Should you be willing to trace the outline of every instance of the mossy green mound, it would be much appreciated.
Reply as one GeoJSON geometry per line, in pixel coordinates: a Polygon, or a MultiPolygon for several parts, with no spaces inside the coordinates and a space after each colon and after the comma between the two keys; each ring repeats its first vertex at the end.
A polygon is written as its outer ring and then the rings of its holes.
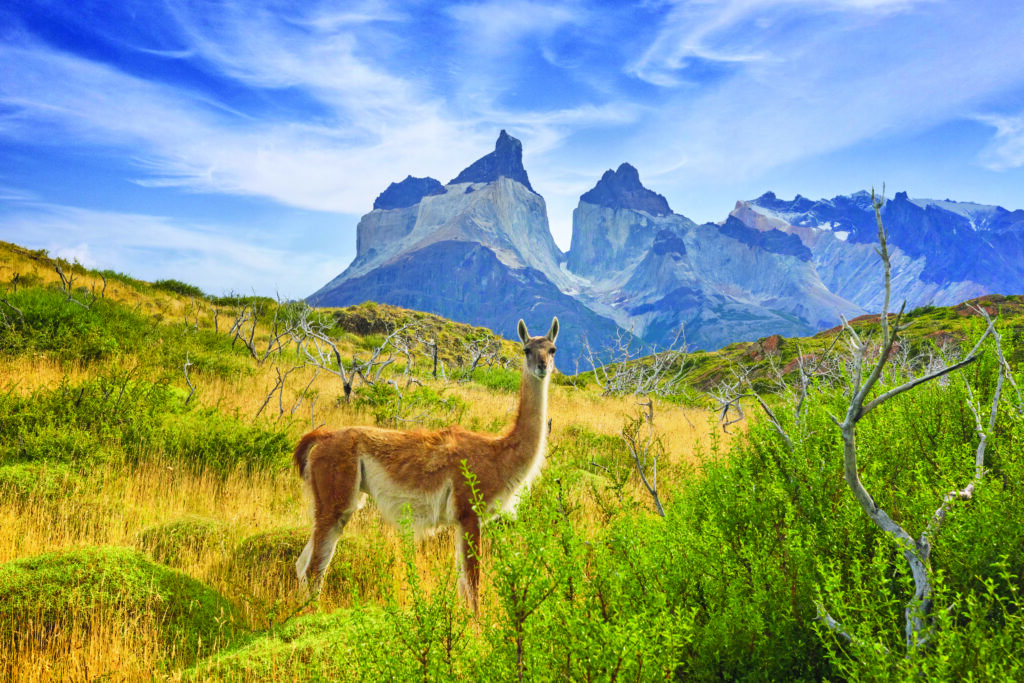
{"type": "Polygon", "coordinates": [[[175,567],[181,568],[205,553],[226,547],[228,525],[221,520],[191,516],[144,528],[136,536],[136,546],[150,554],[157,561],[175,567]]]}
{"type": "Polygon", "coordinates": [[[235,623],[233,607],[222,595],[191,577],[156,563],[138,551],[116,547],[92,547],[66,552],[50,553],[0,564],[0,639],[17,640],[20,629],[29,619],[38,627],[60,629],[72,624],[86,628],[97,612],[128,623],[149,618],[155,624],[163,649],[182,653],[208,653],[234,636],[235,623]]]}
{"type": "Polygon", "coordinates": [[[387,662],[396,663],[398,652],[385,656],[384,650],[395,645],[388,633],[390,629],[387,614],[379,608],[342,610],[329,614],[314,614],[295,618],[285,624],[199,662],[182,676],[186,680],[277,680],[284,678],[300,680],[393,680],[394,671],[387,662]]]}
{"type": "Polygon", "coordinates": [[[80,477],[73,469],[62,463],[21,462],[0,466],[0,495],[25,501],[32,497],[49,500],[75,493],[79,486],[80,477]]]}

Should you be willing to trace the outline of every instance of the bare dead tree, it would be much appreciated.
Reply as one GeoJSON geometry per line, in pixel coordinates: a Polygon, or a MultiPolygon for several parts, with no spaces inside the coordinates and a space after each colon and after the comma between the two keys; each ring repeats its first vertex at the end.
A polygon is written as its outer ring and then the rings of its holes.
{"type": "MultiPolygon", "coordinates": [[[[103,284],[103,286],[100,292],[100,298],[105,298],[105,292],[107,285],[107,281],[106,277],[102,272],[99,275],[103,284]]],[[[95,289],[96,286],[94,281],[92,287],[93,300],[97,299],[96,298],[95,289]]]]}
{"type": "Polygon", "coordinates": [[[258,417],[266,407],[276,393],[278,397],[279,410],[278,419],[283,415],[285,409],[283,403],[283,396],[286,378],[293,372],[303,366],[294,366],[282,373],[279,367],[275,367],[275,371],[277,376],[275,383],[268,393],[263,403],[257,411],[254,417],[258,417]]]}
{"type": "Polygon", "coordinates": [[[329,335],[330,325],[310,307],[304,305],[297,309],[297,313],[291,333],[296,342],[300,356],[304,358],[306,363],[341,378],[346,403],[350,400],[354,382],[357,377],[365,384],[373,385],[379,381],[384,370],[395,362],[393,355],[381,357],[395,339],[400,339],[409,328],[408,324],[398,326],[387,335],[382,342],[371,351],[369,357],[364,360],[353,354],[350,364],[346,366],[337,342],[329,335]]]}
{"type": "Polygon", "coordinates": [[[328,334],[325,325],[318,319],[313,319],[308,316],[301,320],[298,331],[303,337],[303,341],[300,346],[301,352],[307,364],[337,376],[342,382],[345,402],[350,402],[353,385],[353,376],[346,367],[337,344],[328,334]]]}
{"type": "Polygon", "coordinates": [[[416,339],[424,351],[426,357],[430,359],[432,369],[431,374],[434,379],[438,379],[439,370],[440,371],[441,379],[447,382],[447,375],[445,365],[443,360],[439,358],[439,344],[436,336],[427,336],[424,334],[418,334],[416,339]]]}
{"type": "Polygon", "coordinates": [[[0,297],[0,303],[1,303],[14,313],[18,315],[19,319],[23,321],[24,319],[24,315],[23,311],[9,302],[6,297],[0,297]]]}
{"type": "Polygon", "coordinates": [[[467,354],[469,361],[462,374],[460,382],[470,381],[474,372],[481,363],[491,366],[497,361],[501,346],[496,338],[484,336],[461,341],[463,351],[467,354]]]}
{"type": "Polygon", "coordinates": [[[55,270],[61,279],[62,289],[66,295],[65,301],[74,303],[84,308],[89,309],[97,299],[94,287],[91,300],[88,303],[81,301],[74,297],[74,290],[73,286],[75,274],[74,272],[75,268],[78,264],[69,264],[62,259],[57,259],[55,266],[55,270]],[[65,275],[64,267],[69,271],[65,275]]]}
{"type": "Polygon", "coordinates": [[[188,309],[183,312],[184,322],[183,334],[187,333],[191,327],[194,333],[198,333],[200,324],[199,310],[196,304],[194,297],[190,297],[188,309]]]}
{"type": "MultiPolygon", "coordinates": [[[[854,363],[854,371],[851,376],[847,412],[842,422],[833,415],[832,420],[840,430],[843,446],[844,478],[855,499],[871,521],[894,540],[900,548],[910,570],[915,593],[904,609],[906,649],[909,655],[928,645],[933,629],[933,588],[931,563],[932,537],[945,518],[949,504],[954,500],[964,500],[971,496],[975,484],[984,474],[984,455],[986,438],[982,438],[975,455],[976,464],[975,477],[966,488],[948,494],[921,534],[915,538],[878,505],[864,485],[859,475],[856,442],[856,425],[872,411],[894,397],[963,367],[978,359],[983,342],[991,335],[997,335],[992,322],[986,314],[987,327],[976,344],[963,359],[934,372],[913,378],[871,398],[872,391],[878,384],[894,347],[903,329],[903,305],[891,322],[889,311],[891,291],[890,259],[881,214],[883,200],[871,193],[878,226],[879,246],[877,250],[884,268],[884,297],[880,320],[881,336],[878,358],[870,363],[866,357],[869,345],[846,320],[842,320],[854,363]]],[[[853,639],[820,603],[818,604],[819,621],[848,641],[853,639]]],[[[990,415],[989,430],[994,426],[1002,389],[1004,366],[1000,362],[999,377],[990,415]]],[[[980,435],[986,434],[976,416],[980,435]]]]}
{"type": "Polygon", "coordinates": [[[408,328],[408,323],[398,326],[387,334],[383,341],[372,350],[368,359],[364,361],[354,355],[352,363],[354,373],[359,375],[364,382],[372,385],[379,381],[383,370],[395,362],[395,358],[390,354],[384,358],[380,358],[385,350],[391,348],[394,339],[401,336],[408,328]]]}
{"type": "Polygon", "coordinates": [[[613,342],[600,353],[594,351],[585,335],[583,339],[583,355],[603,396],[630,394],[640,396],[664,396],[678,393],[684,386],[684,380],[689,368],[687,362],[687,351],[682,327],[680,328],[667,348],[659,351],[656,346],[646,352],[642,345],[633,346],[638,341],[631,332],[619,332],[613,342]]]}
{"type": "Polygon", "coordinates": [[[189,368],[193,365],[190,361],[188,352],[186,352],[186,360],[184,366],[184,375],[186,383],[190,390],[185,402],[186,407],[195,393],[195,388],[191,382],[189,375],[189,368]]]}
{"type": "MultiPolygon", "coordinates": [[[[833,351],[840,337],[836,335],[824,351],[814,356],[806,356],[798,345],[796,363],[797,377],[795,385],[786,379],[784,371],[779,365],[776,355],[769,356],[767,378],[775,383],[778,393],[789,399],[781,403],[793,405],[793,423],[798,430],[802,430],[802,412],[812,388],[819,384],[832,385],[840,378],[839,366],[834,360],[833,351]]],[[[793,448],[793,439],[786,431],[777,415],[755,387],[753,377],[755,369],[752,365],[739,368],[732,368],[730,377],[721,381],[712,392],[712,397],[717,403],[717,411],[724,432],[729,433],[728,427],[745,418],[741,403],[743,398],[751,398],[755,400],[772,426],[784,441],[789,449],[793,448]],[[729,418],[731,412],[736,416],[729,418]]]]}
{"type": "Polygon", "coordinates": [[[620,434],[633,461],[642,483],[651,496],[659,515],[665,518],[665,512],[659,497],[657,487],[657,468],[659,456],[664,455],[664,445],[660,438],[654,433],[653,422],[641,410],[637,415],[628,418],[620,434]]]}
{"type": "Polygon", "coordinates": [[[412,375],[415,365],[415,357],[413,352],[416,346],[416,341],[419,331],[419,326],[415,324],[409,324],[405,329],[392,336],[390,343],[392,348],[406,359],[403,374],[407,381],[407,387],[409,382],[413,381],[412,375]]]}
{"type": "Polygon", "coordinates": [[[259,367],[272,355],[284,350],[286,343],[294,337],[298,323],[298,317],[291,307],[278,298],[265,344],[260,343],[255,339],[259,318],[262,313],[262,306],[256,303],[240,305],[236,312],[236,317],[229,334],[233,336],[232,347],[237,340],[241,342],[259,367]]]}

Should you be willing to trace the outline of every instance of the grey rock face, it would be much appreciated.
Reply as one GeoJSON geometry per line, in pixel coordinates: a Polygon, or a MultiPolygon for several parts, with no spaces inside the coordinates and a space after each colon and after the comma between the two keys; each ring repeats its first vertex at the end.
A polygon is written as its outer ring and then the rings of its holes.
{"type": "MultiPolygon", "coordinates": [[[[999,207],[941,200],[911,199],[902,191],[884,204],[882,214],[893,264],[893,299],[906,301],[909,308],[925,304],[950,305],[987,293],[1019,291],[1024,285],[1024,211],[1011,212],[999,207]]],[[[762,232],[783,232],[796,237],[811,251],[811,258],[825,285],[832,291],[870,311],[879,310],[882,296],[878,278],[878,261],[873,249],[877,243],[877,225],[868,192],[814,202],[799,196],[789,203],[768,193],[754,200],[738,202],[730,217],[762,232]]]]}
{"type": "Polygon", "coordinates": [[[435,242],[417,250],[405,253],[387,263],[364,274],[324,288],[307,299],[311,305],[344,306],[373,301],[434,313],[458,321],[486,327],[509,338],[516,339],[516,323],[522,317],[533,330],[549,325],[553,315],[559,318],[562,331],[558,339],[559,365],[565,373],[575,372],[573,361],[580,355],[584,333],[601,340],[613,338],[617,328],[613,322],[596,314],[578,301],[558,290],[542,272],[529,267],[513,267],[502,261],[492,249],[477,242],[453,240],[435,242]]]}
{"type": "Polygon", "coordinates": [[[573,214],[573,230],[570,250],[567,256],[567,266],[570,271],[580,276],[598,281],[628,274],[653,246],[657,234],[666,229],[678,230],[694,225],[687,218],[675,214],[653,215],[641,210],[619,207],[602,206],[584,201],[583,197],[573,214]]]}

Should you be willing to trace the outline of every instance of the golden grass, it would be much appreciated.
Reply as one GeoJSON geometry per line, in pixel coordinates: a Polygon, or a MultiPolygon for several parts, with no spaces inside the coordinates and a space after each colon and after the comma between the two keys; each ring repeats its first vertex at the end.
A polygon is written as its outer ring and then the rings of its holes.
{"type": "Polygon", "coordinates": [[[19,625],[18,642],[0,642],[0,676],[10,680],[35,681],[42,683],[53,681],[131,681],[152,680],[166,655],[161,646],[156,628],[151,619],[141,619],[127,622],[119,615],[105,610],[85,613],[72,612],[61,624],[47,622],[45,626],[26,614],[19,625]]]}

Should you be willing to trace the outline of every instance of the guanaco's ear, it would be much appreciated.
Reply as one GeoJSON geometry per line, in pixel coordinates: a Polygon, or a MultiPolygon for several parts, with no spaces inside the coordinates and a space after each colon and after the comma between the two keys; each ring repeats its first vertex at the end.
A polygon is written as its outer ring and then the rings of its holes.
{"type": "Polygon", "coordinates": [[[529,339],[529,334],[525,323],[521,318],[518,323],[518,333],[521,340],[524,345],[525,346],[529,339]]]}
{"type": "Polygon", "coordinates": [[[553,344],[557,337],[559,330],[559,323],[557,317],[553,317],[551,327],[549,331],[546,336],[553,344]]]}

